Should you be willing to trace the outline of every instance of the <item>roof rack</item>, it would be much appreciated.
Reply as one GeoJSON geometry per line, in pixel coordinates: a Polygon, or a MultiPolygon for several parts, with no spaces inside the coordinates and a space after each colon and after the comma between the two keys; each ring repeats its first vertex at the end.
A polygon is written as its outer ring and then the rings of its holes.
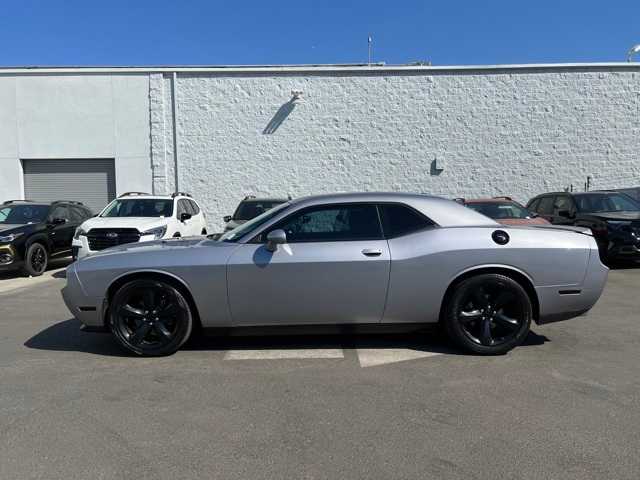
{"type": "Polygon", "coordinates": [[[83,203],[79,201],[67,200],[56,200],[50,203],[53,203],[51,204],[60,203],[65,203],[77,205],[84,205],[83,203]]]}
{"type": "Polygon", "coordinates": [[[132,191],[130,192],[126,192],[118,196],[118,198],[121,198],[127,196],[146,196],[150,195],[149,193],[136,191],[132,191]]]}
{"type": "Polygon", "coordinates": [[[499,199],[503,200],[512,201],[513,199],[511,197],[507,196],[495,196],[494,199],[499,199]]]}
{"type": "Polygon", "coordinates": [[[465,198],[459,197],[453,199],[454,202],[464,205],[466,202],[465,198]]]}
{"type": "Polygon", "coordinates": [[[246,195],[244,198],[244,200],[253,199],[257,198],[256,197],[255,195],[246,195]]]}
{"type": "Polygon", "coordinates": [[[171,197],[174,198],[178,196],[192,197],[191,194],[184,192],[176,192],[172,193],[171,197]]]}
{"type": "Polygon", "coordinates": [[[34,203],[34,201],[33,200],[21,199],[11,199],[3,202],[3,205],[7,205],[9,204],[21,202],[30,203],[34,203]]]}

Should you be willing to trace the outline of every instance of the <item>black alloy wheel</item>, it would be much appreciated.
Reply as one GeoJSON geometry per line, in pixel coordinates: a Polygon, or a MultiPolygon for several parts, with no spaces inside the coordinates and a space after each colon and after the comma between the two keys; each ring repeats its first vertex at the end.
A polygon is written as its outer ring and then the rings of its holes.
{"type": "Polygon", "coordinates": [[[45,247],[40,243],[34,242],[27,249],[25,257],[24,270],[27,275],[34,276],[40,276],[45,272],[48,265],[48,253],[45,247]]]}
{"type": "Polygon", "coordinates": [[[456,288],[448,303],[445,320],[448,333],[453,340],[465,349],[482,354],[502,354],[521,344],[529,332],[532,315],[532,306],[529,296],[522,286],[512,278],[497,274],[482,274],[462,281],[456,288]]]}
{"type": "Polygon", "coordinates": [[[172,285],[163,281],[139,279],[131,281],[120,288],[114,296],[110,308],[111,330],[118,342],[129,351],[142,356],[158,356],[171,354],[178,350],[190,336],[192,330],[193,320],[190,306],[185,297],[179,290],[172,285]]]}

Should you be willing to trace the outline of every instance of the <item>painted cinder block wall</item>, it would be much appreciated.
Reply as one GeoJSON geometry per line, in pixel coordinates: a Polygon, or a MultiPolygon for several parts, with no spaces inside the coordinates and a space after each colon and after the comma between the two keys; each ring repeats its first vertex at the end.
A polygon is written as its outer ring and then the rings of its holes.
{"type": "Polygon", "coordinates": [[[640,185],[640,70],[596,66],[579,68],[519,68],[357,72],[179,73],[173,86],[173,74],[150,74],[151,145],[154,189],[157,193],[174,190],[173,118],[177,117],[179,189],[192,192],[205,206],[211,224],[220,227],[222,215],[231,213],[243,195],[274,196],[296,196],[335,191],[380,190],[423,192],[450,197],[467,196],[511,195],[523,202],[540,192],[570,188],[582,190],[589,175],[593,189],[640,185]],[[302,90],[302,102],[292,104],[292,90],[302,90]],[[174,113],[172,94],[177,94],[174,113]]]}

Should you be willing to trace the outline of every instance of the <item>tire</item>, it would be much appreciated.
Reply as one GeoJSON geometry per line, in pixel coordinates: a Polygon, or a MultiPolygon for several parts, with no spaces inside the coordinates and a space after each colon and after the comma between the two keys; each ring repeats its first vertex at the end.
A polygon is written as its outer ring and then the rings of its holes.
{"type": "Polygon", "coordinates": [[[206,236],[207,235],[207,231],[206,229],[202,229],[201,235],[202,235],[206,236]]]}
{"type": "Polygon", "coordinates": [[[48,265],[48,252],[45,246],[38,242],[33,242],[27,249],[25,254],[23,270],[25,274],[33,277],[42,275],[45,272],[48,265]]]}
{"type": "Polygon", "coordinates": [[[490,355],[504,354],[522,343],[529,333],[533,313],[531,300],[528,294],[520,284],[511,278],[500,274],[481,274],[466,279],[457,284],[448,299],[444,311],[444,323],[447,334],[454,342],[464,349],[477,354],[490,355]]]}
{"type": "Polygon", "coordinates": [[[171,284],[160,280],[150,279],[138,279],[127,283],[118,289],[112,299],[109,316],[112,333],[119,344],[130,352],[142,356],[162,356],[174,354],[188,339],[193,329],[193,317],[190,305],[183,293],[171,284]]]}

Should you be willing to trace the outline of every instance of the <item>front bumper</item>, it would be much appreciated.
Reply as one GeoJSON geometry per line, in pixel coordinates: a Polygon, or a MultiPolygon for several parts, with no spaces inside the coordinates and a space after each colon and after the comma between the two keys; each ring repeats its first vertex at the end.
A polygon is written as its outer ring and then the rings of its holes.
{"type": "Polygon", "coordinates": [[[21,268],[24,263],[22,257],[14,246],[10,244],[6,244],[4,245],[0,245],[0,271],[12,270],[21,268]]]}

